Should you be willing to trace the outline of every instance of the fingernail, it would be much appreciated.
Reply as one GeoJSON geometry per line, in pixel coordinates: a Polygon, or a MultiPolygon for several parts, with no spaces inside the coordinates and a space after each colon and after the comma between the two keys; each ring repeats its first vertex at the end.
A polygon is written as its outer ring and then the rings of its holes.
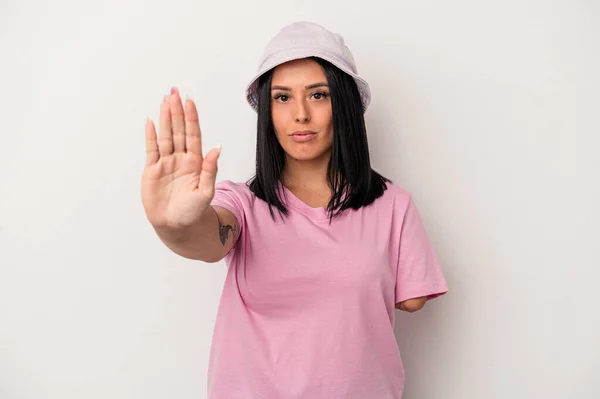
{"type": "Polygon", "coordinates": [[[221,153],[222,147],[220,144],[215,147],[216,149],[217,147],[217,158],[219,158],[221,153]]]}

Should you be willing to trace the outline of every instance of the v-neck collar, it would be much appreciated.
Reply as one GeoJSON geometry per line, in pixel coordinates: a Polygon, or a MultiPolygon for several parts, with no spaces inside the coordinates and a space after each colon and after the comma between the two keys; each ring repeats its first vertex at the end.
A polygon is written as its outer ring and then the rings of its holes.
{"type": "Polygon", "coordinates": [[[292,207],[309,217],[313,220],[320,221],[329,220],[329,213],[326,207],[313,207],[303,201],[299,198],[288,188],[280,181],[279,182],[280,186],[283,190],[286,201],[287,204],[292,207]]]}

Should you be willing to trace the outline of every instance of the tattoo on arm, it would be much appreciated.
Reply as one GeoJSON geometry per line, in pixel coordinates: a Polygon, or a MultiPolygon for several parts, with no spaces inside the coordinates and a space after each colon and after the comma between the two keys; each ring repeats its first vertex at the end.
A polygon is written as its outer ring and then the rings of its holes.
{"type": "Polygon", "coordinates": [[[215,213],[217,214],[217,218],[219,226],[219,233],[220,241],[224,247],[229,236],[229,231],[232,231],[232,238],[235,239],[237,234],[238,230],[236,226],[229,225],[223,225],[219,216],[218,211],[217,213],[215,209],[215,213]]]}

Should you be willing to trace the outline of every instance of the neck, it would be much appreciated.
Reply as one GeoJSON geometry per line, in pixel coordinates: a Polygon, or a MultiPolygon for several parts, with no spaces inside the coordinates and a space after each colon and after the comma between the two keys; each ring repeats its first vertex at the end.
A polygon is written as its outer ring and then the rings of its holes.
{"type": "Polygon", "coordinates": [[[289,188],[306,188],[318,190],[319,189],[328,186],[327,179],[327,170],[329,161],[329,157],[322,157],[322,158],[309,161],[302,161],[286,156],[286,163],[282,175],[282,181],[285,186],[289,188]]]}

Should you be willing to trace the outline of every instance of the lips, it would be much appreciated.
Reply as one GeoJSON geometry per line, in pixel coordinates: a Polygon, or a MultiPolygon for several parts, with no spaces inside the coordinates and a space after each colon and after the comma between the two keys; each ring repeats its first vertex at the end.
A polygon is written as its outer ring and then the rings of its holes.
{"type": "Polygon", "coordinates": [[[308,131],[299,131],[295,132],[291,135],[291,139],[296,142],[302,143],[305,142],[309,142],[313,140],[316,136],[316,132],[308,131]]]}
{"type": "Polygon", "coordinates": [[[305,131],[297,131],[292,134],[292,136],[304,136],[314,134],[316,134],[316,132],[308,130],[303,130],[305,131]]]}

